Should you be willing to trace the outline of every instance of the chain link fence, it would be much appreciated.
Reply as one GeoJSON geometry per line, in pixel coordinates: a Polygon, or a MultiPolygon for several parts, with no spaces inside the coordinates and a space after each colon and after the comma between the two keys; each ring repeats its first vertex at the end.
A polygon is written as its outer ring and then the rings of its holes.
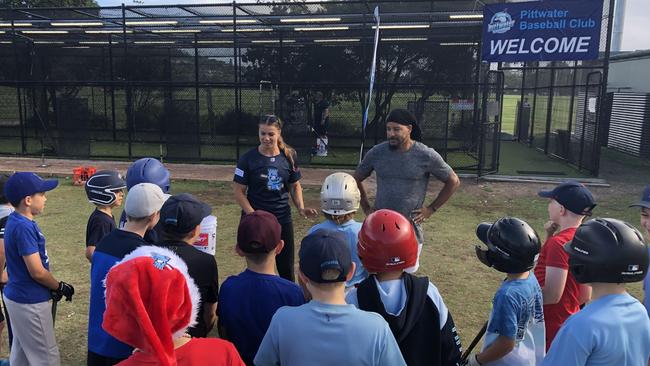
{"type": "Polygon", "coordinates": [[[385,139],[385,118],[392,108],[406,108],[416,114],[422,126],[424,143],[437,149],[455,169],[471,172],[493,172],[497,167],[499,119],[487,126],[481,113],[486,92],[490,101],[496,100],[501,81],[485,77],[479,54],[482,21],[475,18],[483,9],[474,1],[419,1],[405,2],[385,0],[370,4],[364,1],[300,3],[132,6],[58,9],[0,9],[0,16],[11,25],[0,39],[0,153],[85,158],[124,159],[152,156],[174,161],[235,162],[242,153],[258,144],[257,124],[261,115],[275,113],[285,122],[283,137],[298,151],[300,163],[318,166],[354,166],[358,162],[363,135],[366,150],[385,139]],[[314,96],[321,92],[330,105],[328,157],[314,156],[314,96]],[[361,130],[361,116],[368,98],[368,77],[372,56],[374,32],[373,6],[380,6],[383,25],[379,47],[375,90],[365,134],[361,130]],[[101,28],[75,28],[74,23],[83,21],[101,23],[101,28]],[[53,21],[63,22],[69,27],[51,28],[53,21]],[[471,16],[459,20],[450,16],[459,14],[471,16]]]}
{"type": "Polygon", "coordinates": [[[593,175],[598,175],[601,142],[604,124],[608,114],[603,112],[609,60],[612,15],[614,0],[603,0],[603,9],[600,39],[600,54],[598,59],[589,61],[573,61],[535,62],[501,65],[500,69],[505,71],[513,81],[506,86],[505,92],[508,96],[518,98],[513,112],[515,116],[513,138],[552,157],[565,161],[578,169],[593,175]]]}

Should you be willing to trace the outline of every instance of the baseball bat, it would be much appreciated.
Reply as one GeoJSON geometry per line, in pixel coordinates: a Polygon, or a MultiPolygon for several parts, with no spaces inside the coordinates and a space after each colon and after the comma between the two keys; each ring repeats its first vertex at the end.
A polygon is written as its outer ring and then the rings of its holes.
{"type": "Polygon", "coordinates": [[[53,299],[51,313],[52,311],[52,315],[53,325],[55,324],[56,316],[58,301],[53,299]]]}
{"type": "Polygon", "coordinates": [[[473,340],[470,344],[469,346],[462,355],[461,358],[461,363],[466,361],[469,356],[475,347],[481,339],[485,333],[487,328],[488,322],[486,321],[473,340]]]}

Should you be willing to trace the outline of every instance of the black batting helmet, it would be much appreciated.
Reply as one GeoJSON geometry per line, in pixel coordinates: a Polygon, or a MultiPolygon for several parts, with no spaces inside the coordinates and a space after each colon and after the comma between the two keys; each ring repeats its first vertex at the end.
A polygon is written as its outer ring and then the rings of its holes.
{"type": "Polygon", "coordinates": [[[640,232],[630,224],[620,220],[608,218],[597,218],[582,224],[576,231],[573,240],[564,244],[564,249],[569,255],[569,269],[577,282],[584,283],[598,282],[605,283],[621,283],[642,281],[648,272],[649,260],[648,248],[640,232]]]}
{"type": "Polygon", "coordinates": [[[482,223],[478,225],[476,232],[477,237],[489,248],[485,250],[480,246],[475,246],[476,254],[480,261],[489,267],[492,267],[501,272],[508,273],[521,273],[532,269],[536,262],[541,248],[541,244],[537,233],[527,223],[520,219],[512,217],[504,217],[492,224],[488,223],[482,223]]]}
{"type": "Polygon", "coordinates": [[[126,183],[118,172],[113,170],[101,170],[92,175],[85,183],[85,188],[88,199],[92,203],[103,205],[110,205],[117,199],[116,194],[117,192],[126,188],[126,183]]]}

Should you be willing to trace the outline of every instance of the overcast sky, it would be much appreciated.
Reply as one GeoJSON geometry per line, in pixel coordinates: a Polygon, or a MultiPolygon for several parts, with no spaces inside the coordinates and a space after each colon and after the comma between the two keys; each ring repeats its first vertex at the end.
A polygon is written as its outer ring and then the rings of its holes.
{"type": "MultiPolygon", "coordinates": [[[[631,50],[650,49],[650,28],[648,25],[650,22],[650,0],[627,0],[626,11],[624,25],[622,47],[623,50],[631,50]]],[[[111,6],[120,5],[124,3],[128,5],[136,5],[140,4],[145,5],[168,4],[180,4],[184,3],[188,4],[195,3],[231,3],[231,0],[134,0],[97,0],[100,6],[111,6]]],[[[254,2],[250,0],[248,2],[254,2]]]]}

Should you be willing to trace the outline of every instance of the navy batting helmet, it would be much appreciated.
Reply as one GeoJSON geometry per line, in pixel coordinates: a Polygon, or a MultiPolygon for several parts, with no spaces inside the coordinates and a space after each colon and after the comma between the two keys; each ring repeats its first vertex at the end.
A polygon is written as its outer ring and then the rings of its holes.
{"type": "Polygon", "coordinates": [[[153,158],[143,158],[134,162],[129,168],[127,172],[126,179],[127,189],[129,190],[134,186],[140,183],[151,183],[157,185],[162,189],[163,193],[168,193],[170,189],[170,173],[161,162],[153,158]]]}
{"type": "Polygon", "coordinates": [[[126,186],[125,182],[117,171],[111,170],[101,170],[92,175],[85,183],[85,188],[88,199],[92,203],[103,205],[110,205],[117,199],[116,194],[119,191],[123,190],[126,186]]]}
{"type": "Polygon", "coordinates": [[[487,245],[488,250],[484,250],[479,246],[476,247],[476,254],[480,261],[486,265],[504,273],[521,273],[532,269],[536,263],[541,247],[540,240],[536,232],[527,223],[520,219],[512,217],[505,217],[498,220],[493,224],[487,223],[482,223],[478,225],[476,232],[478,238],[487,245]]]}
{"type": "Polygon", "coordinates": [[[648,272],[649,260],[648,248],[640,232],[631,225],[621,220],[606,218],[597,218],[582,224],[576,231],[573,240],[565,244],[564,249],[569,255],[569,269],[577,282],[584,283],[598,282],[607,283],[618,283],[635,282],[643,280],[648,272]]]}

